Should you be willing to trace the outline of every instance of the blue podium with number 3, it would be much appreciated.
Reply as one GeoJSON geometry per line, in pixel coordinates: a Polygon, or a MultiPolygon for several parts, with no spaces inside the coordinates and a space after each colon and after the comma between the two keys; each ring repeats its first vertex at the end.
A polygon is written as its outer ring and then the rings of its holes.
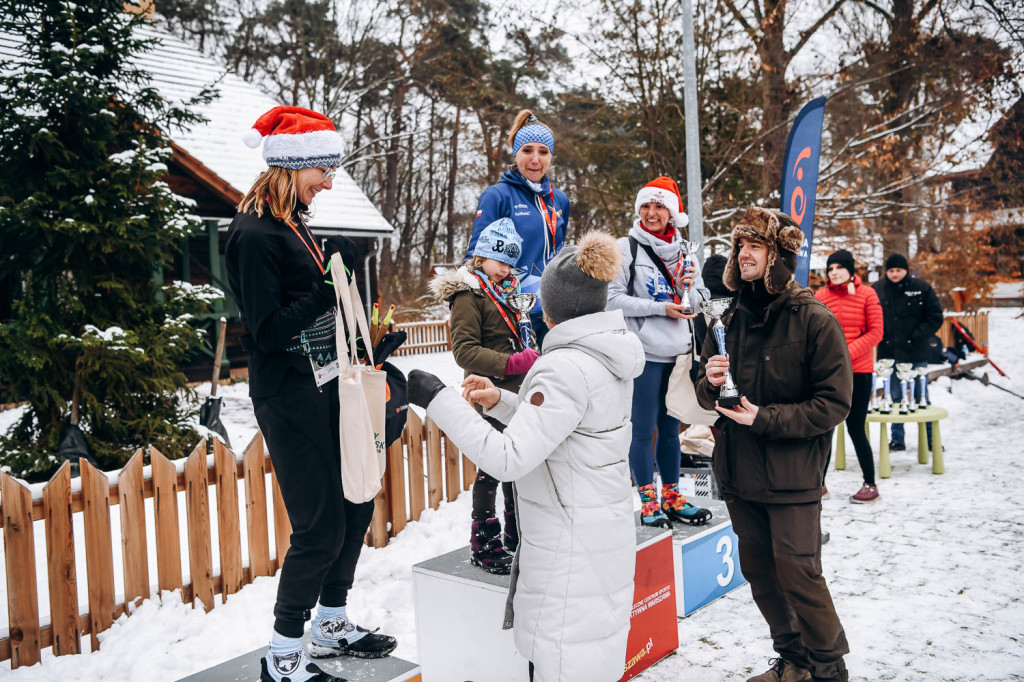
{"type": "Polygon", "coordinates": [[[685,617],[746,583],[739,565],[737,537],[733,531],[725,503],[721,501],[700,498],[692,502],[712,511],[713,517],[708,524],[700,526],[686,526],[675,523],[673,530],[674,567],[676,578],[677,617],[685,617]]]}

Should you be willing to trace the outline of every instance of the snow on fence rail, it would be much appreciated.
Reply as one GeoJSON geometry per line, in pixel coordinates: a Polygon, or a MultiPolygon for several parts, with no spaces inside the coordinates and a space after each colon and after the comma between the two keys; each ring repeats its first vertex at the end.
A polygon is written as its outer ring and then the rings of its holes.
{"type": "Polygon", "coordinates": [[[972,335],[979,346],[987,350],[988,342],[988,312],[984,311],[969,313],[947,313],[938,333],[944,348],[953,345],[953,326],[950,318],[955,317],[966,330],[972,335]]]}
{"type": "Polygon", "coordinates": [[[395,329],[406,331],[408,335],[407,341],[395,353],[396,357],[426,353],[443,352],[450,350],[450,330],[447,320],[429,320],[427,321],[402,323],[395,325],[395,329]]]}
{"type": "MultiPolygon", "coordinates": [[[[217,592],[224,600],[257,577],[274,575],[289,546],[290,527],[269,456],[265,455],[262,434],[257,433],[240,458],[219,440],[213,440],[213,458],[207,458],[207,441],[201,441],[187,458],[176,463],[150,446],[151,467],[143,468],[144,450],[138,450],[114,480],[82,460],[81,490],[73,491],[69,464],[65,463],[44,487],[40,498],[34,500],[31,491],[8,474],[0,474],[0,523],[3,531],[9,623],[7,636],[0,638],[0,661],[10,660],[12,669],[40,662],[42,648],[51,647],[54,656],[81,653],[81,635],[90,635],[92,651],[99,647],[98,636],[133,605],[156,592],[180,590],[183,601],[212,610],[217,592]],[[117,604],[110,505],[120,505],[124,602],[117,604]],[[80,609],[74,531],[75,514],[83,526],[88,609],[80,609]],[[146,500],[152,498],[157,584],[151,585],[146,517],[146,500]],[[46,570],[49,596],[49,624],[41,624],[37,586],[37,570],[46,570]],[[178,492],[184,495],[189,583],[183,583],[178,492]],[[239,479],[244,481],[248,565],[243,567],[239,504],[239,479]],[[216,514],[220,575],[214,575],[210,520],[216,514]],[[271,487],[275,556],[270,554],[267,490],[267,477],[271,487]],[[45,542],[46,567],[36,566],[36,542],[45,542]],[[43,521],[45,538],[34,538],[34,521],[43,521]],[[211,509],[211,491],[217,509],[211,509]]],[[[410,409],[404,435],[387,450],[387,469],[365,542],[380,548],[428,507],[437,509],[443,498],[452,501],[475,480],[476,470],[430,419],[424,422],[410,409]]]]}

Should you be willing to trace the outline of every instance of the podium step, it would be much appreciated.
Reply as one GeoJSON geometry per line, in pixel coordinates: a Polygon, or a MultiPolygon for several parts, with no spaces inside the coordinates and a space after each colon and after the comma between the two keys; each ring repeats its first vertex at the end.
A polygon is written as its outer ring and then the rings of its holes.
{"type": "MultiPolygon", "coordinates": [[[[468,546],[417,564],[412,568],[419,657],[426,682],[453,682],[467,680],[482,682],[522,682],[528,678],[528,662],[516,650],[511,630],[501,630],[510,577],[488,573],[470,563],[471,553],[468,546]]],[[[671,535],[667,529],[636,527],[637,564],[634,599],[626,658],[623,662],[623,681],[632,678],[678,648],[678,640],[673,577],[671,535]]]]}
{"type": "Polygon", "coordinates": [[[740,568],[737,538],[733,530],[726,503],[720,500],[696,497],[690,501],[696,505],[710,510],[713,516],[708,523],[695,526],[677,523],[673,524],[672,535],[674,558],[677,615],[681,618],[689,615],[746,583],[740,568]]]}
{"type": "MultiPolygon", "coordinates": [[[[327,673],[351,682],[421,682],[420,668],[417,664],[393,656],[385,658],[368,660],[349,657],[341,657],[334,659],[317,659],[313,662],[327,673]]],[[[258,682],[261,671],[260,659],[267,653],[267,646],[232,659],[214,667],[181,679],[177,682],[258,682]]]]}

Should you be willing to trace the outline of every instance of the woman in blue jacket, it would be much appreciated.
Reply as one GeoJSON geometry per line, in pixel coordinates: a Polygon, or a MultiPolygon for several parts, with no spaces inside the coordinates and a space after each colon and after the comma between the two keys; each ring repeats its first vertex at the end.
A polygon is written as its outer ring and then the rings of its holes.
{"type": "MultiPolygon", "coordinates": [[[[524,271],[520,278],[521,290],[526,293],[539,293],[540,279],[546,265],[563,246],[570,213],[570,202],[565,193],[552,187],[548,174],[554,149],[554,137],[550,128],[543,124],[528,110],[521,110],[516,117],[508,137],[508,142],[516,164],[504,172],[499,182],[486,188],[479,199],[473,231],[467,251],[467,257],[474,252],[477,239],[484,228],[502,217],[510,218],[523,241],[522,252],[518,259],[518,268],[524,271]]],[[[537,344],[541,344],[547,328],[542,319],[542,300],[531,313],[531,321],[536,334],[537,344]]]]}

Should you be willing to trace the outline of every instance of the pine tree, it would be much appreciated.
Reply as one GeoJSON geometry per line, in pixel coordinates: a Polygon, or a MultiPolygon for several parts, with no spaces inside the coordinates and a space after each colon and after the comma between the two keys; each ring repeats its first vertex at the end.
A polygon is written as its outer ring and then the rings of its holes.
{"type": "Polygon", "coordinates": [[[77,422],[86,435],[93,456],[104,469],[119,466],[137,448],[151,443],[167,453],[185,452],[198,438],[193,428],[196,399],[178,368],[197,348],[201,334],[189,322],[218,292],[178,282],[162,285],[162,268],[171,266],[182,239],[198,226],[185,201],[175,196],[162,180],[171,151],[165,135],[200,120],[183,105],[174,107],[162,99],[135,62],[151,44],[135,30],[147,19],[124,11],[123,0],[96,0],[80,4],[51,0],[0,0],[0,33],[8,40],[22,40],[13,69],[0,69],[0,278],[17,283],[10,319],[0,321],[0,381],[11,398],[29,403],[24,415],[0,440],[0,464],[15,474],[37,479],[57,467],[61,427],[77,422]]]}

